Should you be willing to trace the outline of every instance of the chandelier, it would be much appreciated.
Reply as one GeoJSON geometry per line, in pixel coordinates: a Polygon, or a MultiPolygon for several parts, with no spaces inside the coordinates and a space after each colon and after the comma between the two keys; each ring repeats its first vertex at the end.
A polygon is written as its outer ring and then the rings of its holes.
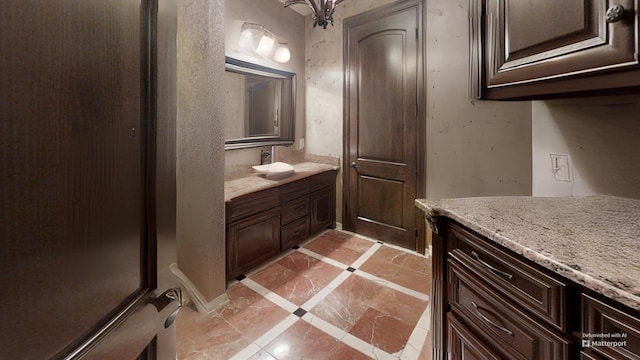
{"type": "Polygon", "coordinates": [[[285,0],[285,8],[297,4],[304,4],[308,5],[311,9],[313,13],[314,22],[313,23],[313,27],[320,25],[325,29],[330,22],[333,27],[333,15],[336,5],[345,0],[318,0],[320,4],[316,4],[316,0],[285,0]]]}

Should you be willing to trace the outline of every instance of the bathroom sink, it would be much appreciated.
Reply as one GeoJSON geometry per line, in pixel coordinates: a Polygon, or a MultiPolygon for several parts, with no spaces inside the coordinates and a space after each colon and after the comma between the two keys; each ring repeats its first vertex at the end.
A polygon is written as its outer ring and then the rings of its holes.
{"type": "Polygon", "coordinates": [[[293,166],[289,164],[282,162],[277,162],[269,164],[252,166],[252,167],[257,173],[262,174],[268,179],[275,180],[283,179],[290,176],[294,174],[295,170],[293,166]]]}

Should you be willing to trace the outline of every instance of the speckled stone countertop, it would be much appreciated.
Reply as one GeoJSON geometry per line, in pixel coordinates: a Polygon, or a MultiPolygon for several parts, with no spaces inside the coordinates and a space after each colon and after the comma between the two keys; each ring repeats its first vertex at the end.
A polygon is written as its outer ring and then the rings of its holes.
{"type": "Polygon", "coordinates": [[[416,206],[425,212],[427,216],[443,216],[453,219],[493,241],[562,276],[611,299],[640,310],[640,200],[603,196],[591,196],[582,198],[502,197],[468,198],[435,200],[417,199],[416,206]]]}
{"type": "Polygon", "coordinates": [[[227,181],[225,181],[225,203],[234,198],[254,192],[278,186],[320,173],[325,171],[334,170],[338,170],[339,166],[310,162],[304,162],[297,164],[293,164],[294,170],[294,174],[286,178],[278,180],[270,180],[256,173],[253,173],[246,176],[227,181]]]}

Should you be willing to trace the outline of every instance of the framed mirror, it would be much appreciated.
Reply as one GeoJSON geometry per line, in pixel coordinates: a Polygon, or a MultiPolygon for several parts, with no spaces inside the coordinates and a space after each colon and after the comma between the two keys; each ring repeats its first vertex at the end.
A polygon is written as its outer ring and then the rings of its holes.
{"type": "Polygon", "coordinates": [[[292,145],[294,141],[295,87],[295,73],[270,68],[227,57],[225,57],[226,67],[224,82],[225,110],[225,150],[272,145],[292,145]]]}

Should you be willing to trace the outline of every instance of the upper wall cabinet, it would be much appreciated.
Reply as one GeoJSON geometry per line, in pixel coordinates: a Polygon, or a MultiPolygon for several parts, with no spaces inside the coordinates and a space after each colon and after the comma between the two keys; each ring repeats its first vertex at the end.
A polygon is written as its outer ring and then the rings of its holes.
{"type": "Polygon", "coordinates": [[[596,93],[614,90],[623,92],[640,90],[638,0],[544,0],[528,1],[506,0],[470,0],[470,97],[484,99],[524,99],[549,98],[587,93],[596,93]]]}

